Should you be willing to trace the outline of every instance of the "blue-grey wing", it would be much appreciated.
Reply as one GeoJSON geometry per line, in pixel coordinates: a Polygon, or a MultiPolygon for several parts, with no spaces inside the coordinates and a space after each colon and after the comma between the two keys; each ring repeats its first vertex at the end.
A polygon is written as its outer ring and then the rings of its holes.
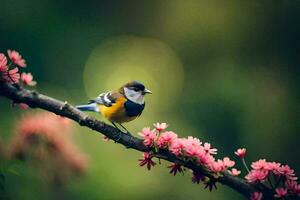
{"type": "Polygon", "coordinates": [[[90,103],[96,103],[102,105],[104,105],[108,107],[112,106],[112,104],[116,102],[116,96],[113,92],[109,91],[111,92],[102,93],[95,99],[90,101],[90,103]]]}

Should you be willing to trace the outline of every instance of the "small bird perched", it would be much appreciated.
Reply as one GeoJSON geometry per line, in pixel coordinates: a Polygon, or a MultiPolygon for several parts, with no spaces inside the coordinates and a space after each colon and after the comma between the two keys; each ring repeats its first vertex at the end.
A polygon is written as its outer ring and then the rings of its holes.
{"type": "Polygon", "coordinates": [[[152,92],[146,88],[143,84],[137,81],[132,81],[127,83],[117,90],[115,91],[110,91],[105,93],[101,93],[96,99],[92,100],[86,105],[79,105],[75,107],[83,111],[88,111],[99,112],[106,118],[117,128],[118,128],[115,123],[117,123],[129,133],[126,128],[122,124],[122,123],[131,121],[140,116],[145,106],[145,102],[144,98],[146,94],[151,94],[152,92]]]}

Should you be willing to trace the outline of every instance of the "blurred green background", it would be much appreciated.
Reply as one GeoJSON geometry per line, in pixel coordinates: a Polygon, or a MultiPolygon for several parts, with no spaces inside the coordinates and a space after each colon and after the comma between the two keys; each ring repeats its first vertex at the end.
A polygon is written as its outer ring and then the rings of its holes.
{"type": "MultiPolygon", "coordinates": [[[[263,158],[289,164],[300,173],[299,147],[300,115],[300,55],[300,0],[274,1],[202,1],[198,0],[148,1],[105,1],[89,0],[85,1],[31,0],[1,0],[0,10],[0,52],[13,49],[20,52],[27,61],[28,68],[38,83],[37,91],[76,104],[83,103],[104,91],[117,88],[126,81],[134,79],[139,80],[153,91],[153,95],[147,97],[146,109],[140,118],[125,126],[134,133],[156,121],[169,123],[169,127],[181,136],[194,135],[218,148],[220,157],[227,155],[234,158],[233,151],[239,147],[246,147],[248,151],[247,162],[263,158]]],[[[85,176],[73,179],[64,186],[64,199],[201,199],[243,199],[240,195],[228,188],[219,185],[218,190],[211,193],[199,185],[191,184],[189,173],[174,177],[169,175],[164,163],[149,172],[144,168],[139,167],[137,160],[142,153],[131,150],[126,150],[119,145],[103,142],[102,137],[95,132],[77,125],[74,134],[76,143],[89,157],[89,167],[85,176]]],[[[56,192],[48,189],[42,178],[26,169],[19,168],[20,176],[8,175],[5,190],[12,199],[53,199],[56,192]]],[[[0,135],[8,143],[14,131],[15,124],[25,112],[10,106],[8,99],[0,98],[0,135]]]]}

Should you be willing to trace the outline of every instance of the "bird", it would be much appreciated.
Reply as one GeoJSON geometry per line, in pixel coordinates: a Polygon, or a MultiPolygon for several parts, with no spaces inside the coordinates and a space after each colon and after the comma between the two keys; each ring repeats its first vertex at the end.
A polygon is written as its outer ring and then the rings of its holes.
{"type": "Polygon", "coordinates": [[[130,81],[123,85],[118,90],[110,91],[102,93],[96,98],[88,102],[88,104],[81,105],[77,105],[76,108],[82,111],[89,111],[96,112],[100,113],[103,117],[107,119],[112,123],[114,127],[120,130],[116,124],[119,124],[129,135],[129,132],[122,124],[126,122],[129,122],[135,119],[141,115],[145,107],[145,94],[152,94],[152,92],[144,86],[145,85],[138,81],[130,81]]]}

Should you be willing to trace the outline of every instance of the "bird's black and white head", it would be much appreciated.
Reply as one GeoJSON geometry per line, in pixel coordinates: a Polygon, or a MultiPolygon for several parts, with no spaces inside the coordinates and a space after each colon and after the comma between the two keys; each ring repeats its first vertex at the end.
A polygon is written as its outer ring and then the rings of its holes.
{"type": "Polygon", "coordinates": [[[121,89],[123,90],[125,97],[135,103],[140,104],[144,104],[145,101],[144,98],[146,94],[151,94],[151,91],[148,89],[141,83],[137,81],[132,81],[124,85],[121,89]]]}

